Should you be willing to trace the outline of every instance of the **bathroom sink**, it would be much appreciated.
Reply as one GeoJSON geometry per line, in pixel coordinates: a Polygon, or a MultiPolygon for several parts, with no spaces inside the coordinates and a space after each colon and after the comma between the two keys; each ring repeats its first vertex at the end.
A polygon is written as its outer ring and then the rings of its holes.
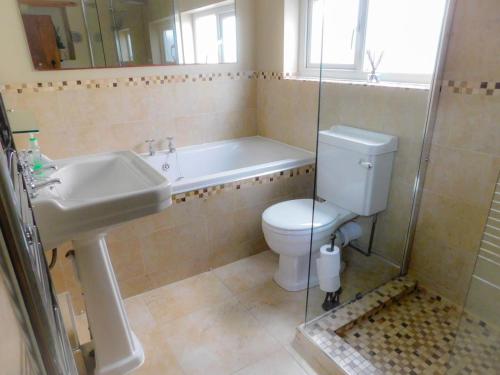
{"type": "Polygon", "coordinates": [[[161,211],[171,204],[171,187],[169,181],[133,152],[123,151],[61,160],[55,162],[58,168],[50,177],[60,179],[61,183],[42,189],[32,201],[42,239],[46,249],[53,248],[68,240],[72,240],[84,233],[100,232],[115,225],[161,211]]]}
{"type": "Polygon", "coordinates": [[[32,203],[42,242],[46,251],[72,239],[74,250],[74,259],[83,292],[95,356],[94,375],[121,375],[129,373],[140,366],[144,361],[144,352],[141,344],[130,327],[108,252],[105,237],[109,228],[134,219],[159,212],[171,205],[171,186],[168,180],[135,153],[124,151],[55,161],[56,171],[49,175],[50,180],[36,184],[42,188],[35,192],[32,203]]]}

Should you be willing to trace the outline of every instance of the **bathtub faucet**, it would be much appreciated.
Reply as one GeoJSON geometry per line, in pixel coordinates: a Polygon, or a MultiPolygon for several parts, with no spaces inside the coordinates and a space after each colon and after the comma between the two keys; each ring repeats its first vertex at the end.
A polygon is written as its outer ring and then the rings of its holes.
{"type": "Polygon", "coordinates": [[[171,154],[176,152],[176,149],[174,143],[174,137],[167,137],[168,143],[169,141],[168,148],[168,153],[170,153],[171,154]]]}
{"type": "Polygon", "coordinates": [[[148,145],[148,150],[149,156],[153,156],[155,155],[154,144],[155,140],[153,139],[149,139],[145,141],[148,145]]]}

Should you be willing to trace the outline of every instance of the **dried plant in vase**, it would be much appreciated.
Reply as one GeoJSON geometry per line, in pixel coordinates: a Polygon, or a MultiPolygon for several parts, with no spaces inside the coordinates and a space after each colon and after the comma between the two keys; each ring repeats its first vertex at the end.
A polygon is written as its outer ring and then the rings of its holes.
{"type": "Polygon", "coordinates": [[[369,73],[367,78],[368,82],[372,82],[379,83],[380,81],[379,75],[377,74],[377,70],[382,60],[384,55],[384,51],[382,51],[378,57],[376,52],[371,50],[367,50],[367,54],[371,67],[371,72],[369,73]]]}

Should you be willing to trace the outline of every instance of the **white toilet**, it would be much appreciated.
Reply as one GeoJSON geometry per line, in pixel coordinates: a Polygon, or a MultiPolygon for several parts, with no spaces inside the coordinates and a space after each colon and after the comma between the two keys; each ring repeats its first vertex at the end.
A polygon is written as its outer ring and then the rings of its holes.
{"type": "Polygon", "coordinates": [[[340,227],[358,216],[370,216],[384,210],[387,205],[394,155],[397,149],[397,137],[340,125],[319,133],[317,173],[317,194],[324,202],[314,201],[310,199],[291,200],[274,205],[265,210],[262,216],[262,226],[266,242],[272,250],[280,255],[278,269],[275,274],[274,279],[281,287],[289,291],[298,291],[306,288],[317,284],[316,260],[321,246],[329,242],[332,234],[340,227]],[[308,274],[311,254],[311,276],[308,274]]]}

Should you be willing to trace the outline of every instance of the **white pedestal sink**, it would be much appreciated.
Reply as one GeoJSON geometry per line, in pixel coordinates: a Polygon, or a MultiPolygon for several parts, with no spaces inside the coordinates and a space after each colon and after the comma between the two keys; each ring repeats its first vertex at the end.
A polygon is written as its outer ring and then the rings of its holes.
{"type": "Polygon", "coordinates": [[[51,249],[69,240],[73,240],[77,267],[84,294],[89,324],[92,333],[96,363],[95,375],[120,375],[125,374],[139,367],[144,361],[144,353],[140,343],[130,328],[117,283],[106,247],[105,236],[108,229],[121,223],[161,211],[171,205],[171,187],[169,181],[133,152],[117,152],[55,161],[59,169],[50,176],[61,179],[61,184],[44,188],[32,202],[40,233],[45,249],[51,249]]]}

